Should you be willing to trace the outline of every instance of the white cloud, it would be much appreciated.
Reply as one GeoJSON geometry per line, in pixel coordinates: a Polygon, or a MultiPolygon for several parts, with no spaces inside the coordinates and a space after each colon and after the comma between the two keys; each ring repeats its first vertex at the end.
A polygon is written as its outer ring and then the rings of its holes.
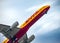
{"type": "Polygon", "coordinates": [[[58,28],[59,26],[57,24],[51,23],[45,23],[39,31],[38,33],[41,34],[45,34],[58,28]]]}
{"type": "Polygon", "coordinates": [[[53,2],[49,1],[48,2],[42,3],[38,5],[32,6],[26,9],[25,11],[28,12],[35,11],[43,6],[48,5],[52,6],[51,5],[56,1],[51,1],[53,2]]]}
{"type": "Polygon", "coordinates": [[[41,6],[39,5],[35,6],[33,6],[29,8],[28,7],[25,11],[27,12],[34,11],[41,6]]]}
{"type": "Polygon", "coordinates": [[[60,24],[59,20],[60,21],[60,16],[59,13],[55,11],[55,12],[52,12],[50,14],[47,15],[42,19],[42,21],[39,21],[39,23],[42,23],[42,24],[40,24],[41,28],[39,31],[37,31],[38,34],[45,34],[58,28],[60,28],[60,25],[59,24],[60,24]],[[43,22],[43,23],[42,22],[43,22]]]}
{"type": "Polygon", "coordinates": [[[0,42],[2,42],[6,37],[1,33],[0,34],[0,42]]]}

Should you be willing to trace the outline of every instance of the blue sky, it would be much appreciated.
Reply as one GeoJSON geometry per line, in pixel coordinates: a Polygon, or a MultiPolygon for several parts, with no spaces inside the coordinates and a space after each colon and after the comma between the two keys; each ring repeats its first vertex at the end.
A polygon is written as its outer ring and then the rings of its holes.
{"type": "MultiPolygon", "coordinates": [[[[27,33],[28,35],[28,37],[32,35],[33,33],[35,36],[35,40],[31,42],[34,43],[60,43],[60,9],[59,11],[60,7],[60,0],[3,0],[1,1],[0,2],[0,24],[4,24],[12,26],[11,25],[16,21],[18,21],[20,25],[25,21],[28,19],[26,18],[28,18],[39,8],[45,5],[50,5],[51,7],[47,14],[46,14],[40,19],[31,27],[27,33]]],[[[2,40],[6,39],[5,38],[1,33],[0,36],[0,43],[2,43],[2,40]]]]}

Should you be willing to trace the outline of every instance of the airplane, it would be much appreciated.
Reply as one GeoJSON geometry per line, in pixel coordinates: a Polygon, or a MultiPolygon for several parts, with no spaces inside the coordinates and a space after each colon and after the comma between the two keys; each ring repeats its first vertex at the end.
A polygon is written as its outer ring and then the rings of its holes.
{"type": "Polygon", "coordinates": [[[31,43],[33,39],[34,41],[35,37],[33,34],[29,39],[27,36],[27,32],[32,25],[40,18],[45,14],[47,14],[48,9],[49,11],[50,5],[46,5],[44,6],[39,9],[29,18],[19,27],[18,28],[19,23],[17,21],[11,26],[6,25],[2,24],[0,24],[0,31],[3,35],[7,37],[3,42],[4,43],[31,43]]]}

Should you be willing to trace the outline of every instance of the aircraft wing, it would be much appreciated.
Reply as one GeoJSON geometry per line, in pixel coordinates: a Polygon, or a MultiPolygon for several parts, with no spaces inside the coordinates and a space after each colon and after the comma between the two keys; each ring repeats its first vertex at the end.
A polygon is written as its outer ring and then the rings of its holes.
{"type": "Polygon", "coordinates": [[[0,24],[0,32],[9,39],[13,37],[20,29],[16,27],[17,22],[16,22],[12,25],[14,26],[11,26],[0,24]]]}
{"type": "Polygon", "coordinates": [[[10,26],[6,25],[0,24],[0,31],[3,35],[4,33],[4,36],[8,37],[10,40],[10,35],[9,31],[6,30],[10,29],[10,26]],[[8,35],[8,33],[9,33],[9,34],[8,35]]]}

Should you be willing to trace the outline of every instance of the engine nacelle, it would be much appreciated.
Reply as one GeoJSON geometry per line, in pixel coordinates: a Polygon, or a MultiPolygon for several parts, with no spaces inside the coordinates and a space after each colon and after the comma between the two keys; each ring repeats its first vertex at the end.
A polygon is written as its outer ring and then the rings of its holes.
{"type": "Polygon", "coordinates": [[[30,37],[29,38],[27,41],[29,43],[35,39],[35,36],[33,35],[30,37]]]}
{"type": "Polygon", "coordinates": [[[17,27],[19,24],[17,21],[14,23],[13,24],[10,28],[12,28],[12,29],[17,27]]]}

